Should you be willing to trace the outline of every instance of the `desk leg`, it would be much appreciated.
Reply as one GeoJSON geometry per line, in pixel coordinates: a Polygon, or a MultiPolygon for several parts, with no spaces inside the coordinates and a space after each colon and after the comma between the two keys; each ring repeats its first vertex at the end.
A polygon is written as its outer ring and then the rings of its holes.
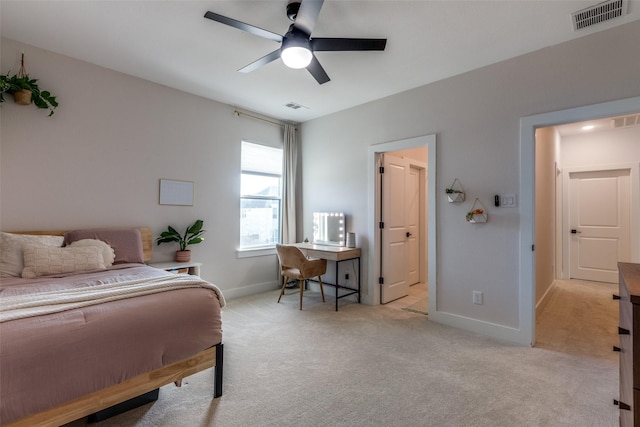
{"type": "Polygon", "coordinates": [[[361,259],[362,258],[358,257],[358,299],[358,303],[361,303],[361,259]]]}
{"type": "Polygon", "coordinates": [[[335,310],[337,313],[338,309],[338,292],[339,284],[338,286],[339,272],[339,265],[340,261],[336,261],[336,266],[335,285],[335,310]]]}

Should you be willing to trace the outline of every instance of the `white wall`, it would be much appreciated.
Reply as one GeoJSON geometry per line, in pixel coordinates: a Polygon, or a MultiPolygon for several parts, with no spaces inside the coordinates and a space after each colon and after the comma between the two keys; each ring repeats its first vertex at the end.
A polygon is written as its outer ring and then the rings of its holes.
{"type": "Polygon", "coordinates": [[[492,202],[494,194],[519,193],[520,119],[527,116],[640,95],[638,83],[640,46],[634,41],[640,39],[640,21],[552,47],[302,124],[302,166],[304,193],[302,218],[305,230],[311,230],[310,213],[316,210],[335,210],[350,213],[351,228],[363,241],[363,282],[366,288],[364,301],[377,305],[375,280],[367,272],[373,256],[365,245],[375,231],[367,229],[367,149],[373,144],[436,133],[438,138],[437,179],[437,237],[438,281],[428,285],[437,287],[437,312],[430,314],[429,318],[520,342],[529,342],[530,334],[521,320],[520,295],[520,209],[494,208],[492,202]],[[465,224],[464,215],[477,196],[489,211],[489,223],[482,225],[465,224]],[[445,203],[444,189],[457,177],[467,192],[467,200],[463,206],[445,203]],[[484,291],[484,305],[472,305],[473,290],[484,291]]]}
{"type": "Polygon", "coordinates": [[[536,250],[536,307],[541,308],[540,303],[555,282],[556,276],[556,215],[557,211],[556,200],[556,171],[559,160],[557,156],[559,141],[557,131],[553,127],[537,129],[536,134],[535,178],[536,222],[536,236],[535,240],[536,250]]]}
{"type": "Polygon", "coordinates": [[[618,128],[592,133],[587,133],[562,137],[560,142],[562,167],[564,168],[594,166],[622,164],[629,163],[640,163],[640,125],[618,128]]]}
{"type": "MultiPolygon", "coordinates": [[[[239,241],[239,217],[240,141],[246,139],[281,146],[282,132],[278,127],[234,115],[233,107],[9,40],[2,39],[2,73],[18,69],[20,53],[24,51],[31,76],[39,79],[42,87],[57,95],[60,105],[52,117],[33,106],[18,106],[10,99],[1,106],[0,229],[5,230],[63,229],[108,226],[150,226],[156,236],[170,224],[181,230],[198,218],[204,219],[206,231],[204,243],[192,247],[193,259],[204,263],[201,273],[204,278],[219,285],[228,298],[276,285],[277,269],[275,255],[237,260],[236,251],[239,241]],[[159,178],[193,181],[195,185],[195,201],[192,207],[158,205],[159,178]]],[[[154,247],[154,261],[171,260],[177,247],[166,244],[154,247]]]]}

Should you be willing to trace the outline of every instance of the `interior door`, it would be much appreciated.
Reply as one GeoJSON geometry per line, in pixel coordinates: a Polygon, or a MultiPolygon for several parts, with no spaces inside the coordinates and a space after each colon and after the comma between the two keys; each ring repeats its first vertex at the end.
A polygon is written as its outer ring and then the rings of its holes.
{"type": "Polygon", "coordinates": [[[570,255],[570,278],[613,283],[618,283],[617,261],[629,261],[630,253],[630,169],[611,170],[570,173],[569,193],[570,255]]]}
{"type": "Polygon", "coordinates": [[[407,190],[407,183],[410,166],[407,160],[385,154],[381,155],[384,171],[381,175],[381,221],[384,225],[381,231],[381,275],[382,279],[381,288],[381,303],[386,303],[408,295],[409,291],[409,283],[407,279],[408,232],[406,214],[407,190]]]}
{"type": "Polygon", "coordinates": [[[407,280],[409,285],[417,284],[420,280],[420,204],[421,200],[420,193],[420,169],[410,166],[408,171],[406,208],[407,214],[407,243],[408,247],[407,262],[407,280]]]}

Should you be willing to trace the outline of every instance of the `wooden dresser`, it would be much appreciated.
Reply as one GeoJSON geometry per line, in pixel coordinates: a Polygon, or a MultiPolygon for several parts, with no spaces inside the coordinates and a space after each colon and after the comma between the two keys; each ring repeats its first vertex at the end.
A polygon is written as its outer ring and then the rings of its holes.
{"type": "Polygon", "coordinates": [[[619,298],[620,302],[619,315],[619,334],[620,342],[619,347],[613,349],[620,352],[620,394],[618,403],[620,410],[620,427],[635,426],[640,427],[640,387],[640,264],[624,263],[619,263],[619,298]]]}

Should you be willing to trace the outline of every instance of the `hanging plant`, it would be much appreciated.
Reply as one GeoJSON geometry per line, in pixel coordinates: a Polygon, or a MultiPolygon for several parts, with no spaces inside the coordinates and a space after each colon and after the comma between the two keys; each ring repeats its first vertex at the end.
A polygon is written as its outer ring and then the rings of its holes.
{"type": "Polygon", "coordinates": [[[54,110],[58,105],[56,98],[49,91],[41,90],[37,83],[38,79],[31,79],[27,73],[24,64],[24,54],[22,54],[21,65],[19,72],[13,75],[0,75],[0,104],[5,101],[3,94],[13,94],[15,102],[20,105],[28,105],[32,103],[36,105],[36,107],[44,109],[49,109],[49,116],[54,115],[54,110]]]}

